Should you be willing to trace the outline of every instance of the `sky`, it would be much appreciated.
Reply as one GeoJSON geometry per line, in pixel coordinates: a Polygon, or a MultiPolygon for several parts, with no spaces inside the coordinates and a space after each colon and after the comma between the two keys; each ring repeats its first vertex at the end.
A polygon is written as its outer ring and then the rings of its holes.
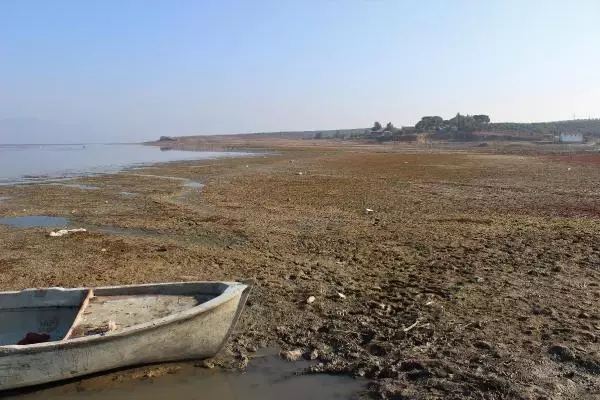
{"type": "Polygon", "coordinates": [[[0,129],[0,142],[46,138],[51,142],[136,141],[155,138],[161,135],[182,135],[369,127],[375,120],[392,121],[396,126],[413,125],[424,115],[488,114],[493,121],[536,121],[559,120],[600,115],[600,0],[485,0],[311,0],[295,1],[101,0],[0,0],[0,126],[26,126],[20,134],[0,129]]]}

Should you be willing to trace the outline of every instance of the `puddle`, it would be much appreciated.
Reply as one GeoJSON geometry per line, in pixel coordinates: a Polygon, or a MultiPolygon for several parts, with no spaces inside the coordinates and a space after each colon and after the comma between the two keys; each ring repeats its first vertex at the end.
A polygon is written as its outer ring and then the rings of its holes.
{"type": "Polygon", "coordinates": [[[5,201],[10,199],[10,197],[4,196],[0,196],[0,203],[1,203],[5,201]]]}
{"type": "Polygon", "coordinates": [[[95,190],[100,189],[98,188],[100,187],[91,185],[83,184],[79,184],[53,183],[50,185],[56,185],[65,187],[74,188],[85,190],[95,190]]]}
{"type": "Polygon", "coordinates": [[[35,400],[48,399],[74,400],[85,399],[92,400],[109,399],[113,400],[160,399],[196,400],[203,399],[236,400],[302,400],[357,399],[359,394],[365,387],[365,381],[345,376],[320,374],[302,375],[298,374],[307,366],[308,362],[287,362],[274,355],[252,358],[245,372],[241,373],[221,371],[217,369],[209,370],[203,368],[195,367],[191,364],[178,364],[179,368],[174,364],[161,366],[176,370],[176,372],[153,378],[139,379],[126,378],[143,375],[143,368],[107,374],[60,385],[19,396],[19,399],[35,400]]]}
{"type": "Polygon", "coordinates": [[[137,196],[139,193],[134,192],[122,191],[118,193],[124,196],[137,196]]]}
{"type": "Polygon", "coordinates": [[[179,181],[183,182],[183,186],[187,188],[195,188],[200,189],[204,187],[205,186],[203,183],[191,180],[187,178],[167,176],[162,175],[144,174],[128,174],[131,175],[145,177],[149,177],[154,178],[170,180],[179,181]]]}
{"type": "Polygon", "coordinates": [[[184,187],[190,188],[194,188],[199,189],[203,188],[205,185],[199,182],[193,181],[189,181],[185,183],[184,182],[184,187]]]}
{"type": "Polygon", "coordinates": [[[0,218],[0,224],[9,226],[14,227],[23,228],[46,227],[65,227],[69,225],[69,219],[62,217],[56,217],[41,215],[33,215],[31,216],[24,216],[14,217],[0,218]]]}
{"type": "MultiPolygon", "coordinates": [[[[86,229],[90,232],[96,232],[115,235],[152,238],[163,240],[166,238],[191,244],[209,245],[222,247],[227,246],[236,246],[241,244],[245,239],[242,237],[232,237],[225,235],[212,234],[208,232],[202,232],[194,234],[184,234],[165,231],[141,229],[139,228],[125,228],[113,226],[106,226],[81,223],[75,223],[76,227],[86,229]]],[[[5,225],[16,228],[33,228],[40,227],[65,228],[73,226],[68,218],[62,217],[56,217],[41,215],[33,215],[29,216],[24,216],[0,218],[0,225],[5,225]]]]}

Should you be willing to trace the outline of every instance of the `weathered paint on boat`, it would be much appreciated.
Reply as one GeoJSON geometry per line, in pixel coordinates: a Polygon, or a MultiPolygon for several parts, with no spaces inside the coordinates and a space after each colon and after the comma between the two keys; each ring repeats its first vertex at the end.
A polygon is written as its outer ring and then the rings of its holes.
{"type": "Polygon", "coordinates": [[[0,345],[0,390],[4,390],[46,383],[127,366],[188,359],[201,359],[215,356],[231,334],[244,306],[250,288],[247,284],[231,282],[183,282],[175,283],[105,287],[93,288],[93,297],[101,299],[97,307],[99,315],[108,310],[123,322],[123,328],[98,334],[90,334],[79,337],[70,337],[86,319],[94,323],[94,310],[85,312],[92,291],[86,288],[70,289],[57,288],[41,289],[29,289],[18,292],[0,292],[0,345]],[[26,345],[8,344],[17,342],[26,331],[48,332],[51,337],[49,342],[26,345]],[[158,312],[167,315],[129,326],[123,319],[144,320],[155,316],[156,311],[151,308],[153,302],[164,307],[158,312]],[[198,304],[187,308],[185,299],[199,299],[198,304]],[[34,319],[36,314],[51,317],[34,319]]]}

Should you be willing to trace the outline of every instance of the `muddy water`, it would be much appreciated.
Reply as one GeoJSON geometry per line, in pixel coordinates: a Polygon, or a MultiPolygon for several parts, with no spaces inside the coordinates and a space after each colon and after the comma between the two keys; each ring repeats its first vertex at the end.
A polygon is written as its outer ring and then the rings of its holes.
{"type": "Polygon", "coordinates": [[[0,218],[0,224],[18,228],[46,227],[65,227],[69,225],[69,219],[62,217],[56,217],[41,215],[32,215],[30,216],[10,217],[4,218],[0,218]]]}
{"type": "Polygon", "coordinates": [[[166,366],[168,372],[161,376],[153,376],[152,369],[140,369],[94,377],[25,394],[15,394],[15,398],[22,400],[58,399],[65,400],[98,400],[102,399],[123,400],[173,399],[182,400],[267,400],[276,399],[295,400],[356,399],[365,386],[365,382],[345,376],[323,375],[303,375],[299,373],[308,365],[308,362],[286,362],[274,354],[252,358],[245,372],[241,373],[195,367],[190,363],[166,366]]]}

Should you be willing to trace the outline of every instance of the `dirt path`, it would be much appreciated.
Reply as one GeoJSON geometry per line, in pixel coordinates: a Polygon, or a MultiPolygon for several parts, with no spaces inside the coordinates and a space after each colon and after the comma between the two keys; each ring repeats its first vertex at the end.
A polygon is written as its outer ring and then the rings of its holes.
{"type": "Polygon", "coordinates": [[[343,373],[372,379],[370,390],[382,398],[583,399],[600,398],[600,279],[600,165],[573,163],[540,158],[461,153],[407,153],[364,147],[279,149],[275,156],[179,163],[141,171],[81,179],[75,183],[99,186],[98,191],[56,186],[0,187],[0,217],[38,214],[70,217],[73,225],[109,226],[147,232],[147,236],[94,232],[50,239],[44,229],[18,230],[0,226],[0,288],[17,289],[35,286],[73,286],[201,279],[212,280],[254,278],[257,282],[234,339],[216,362],[224,366],[241,366],[257,348],[275,344],[319,359],[312,372],[343,373]],[[206,184],[201,188],[185,188],[182,180],[159,179],[139,174],[179,177],[206,184]]]}

